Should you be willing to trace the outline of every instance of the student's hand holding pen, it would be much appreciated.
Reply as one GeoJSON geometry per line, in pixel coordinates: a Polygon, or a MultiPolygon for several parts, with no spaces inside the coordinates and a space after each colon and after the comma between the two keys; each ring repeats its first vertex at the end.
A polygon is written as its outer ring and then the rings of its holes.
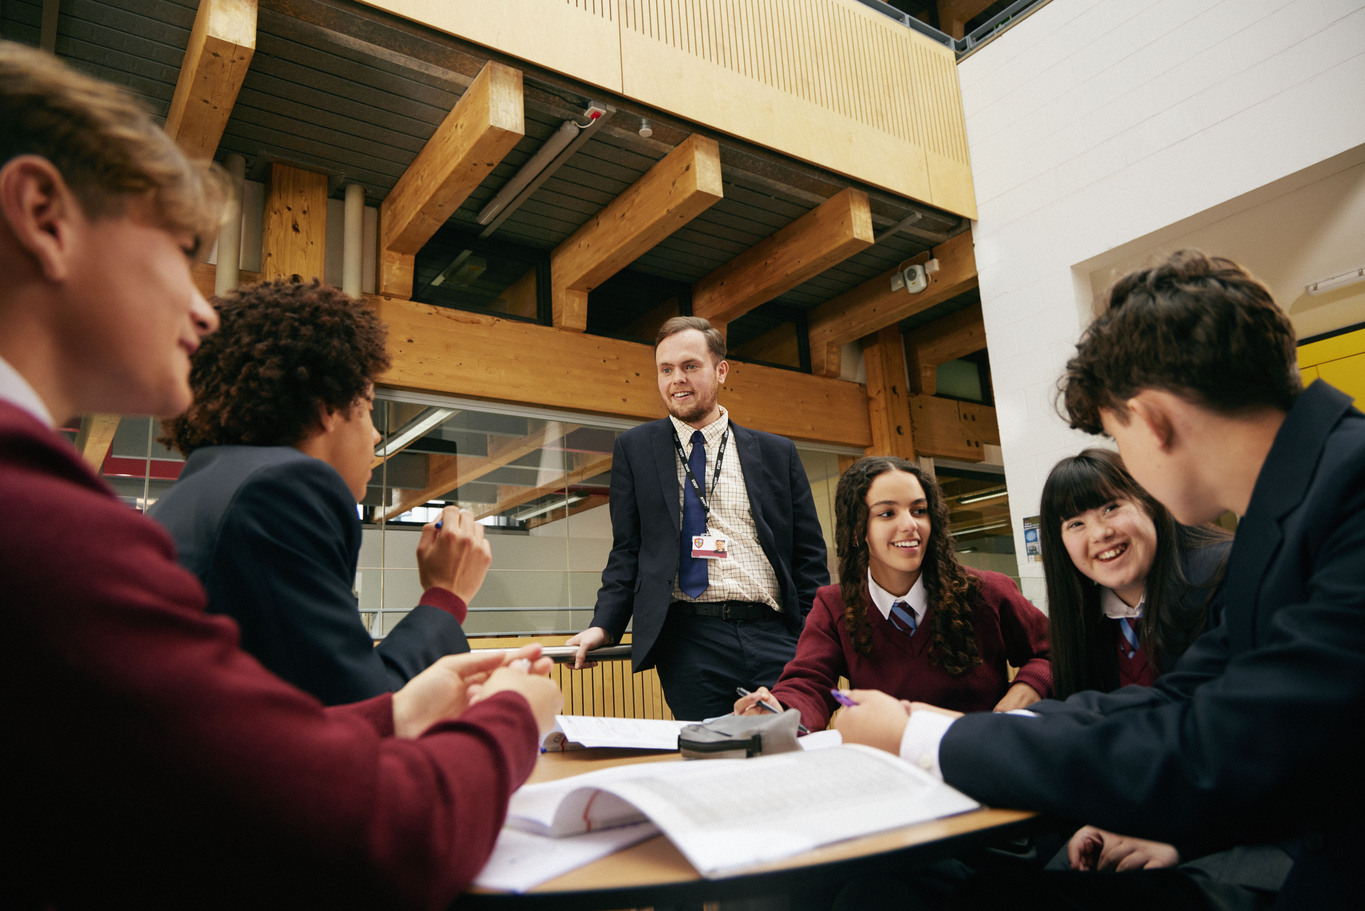
{"type": "Polygon", "coordinates": [[[845,743],[856,743],[872,746],[898,755],[902,736],[909,717],[911,704],[876,690],[851,690],[843,693],[844,698],[838,700],[845,706],[834,718],[834,726],[840,733],[845,743]]]}
{"type": "Polygon", "coordinates": [[[491,562],[491,548],[485,537],[483,527],[476,521],[473,511],[447,505],[438,520],[423,527],[417,550],[419,578],[424,590],[434,587],[445,588],[460,597],[468,605],[481,586],[491,562]]]}

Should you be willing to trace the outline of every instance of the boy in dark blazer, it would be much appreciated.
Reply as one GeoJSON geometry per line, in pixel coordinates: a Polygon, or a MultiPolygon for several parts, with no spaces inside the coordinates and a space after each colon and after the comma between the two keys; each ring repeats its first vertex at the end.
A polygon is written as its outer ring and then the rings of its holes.
{"type": "Polygon", "coordinates": [[[353,590],[362,535],[355,504],[364,497],[379,436],[372,422],[373,379],[388,366],[384,328],[372,311],[337,288],[316,282],[268,281],[242,288],[214,300],[222,324],[194,355],[190,379],[195,401],[185,413],[165,423],[165,442],[188,457],[179,479],[149,511],[174,537],[180,562],[202,580],[212,612],[229,615],[241,626],[243,647],[276,674],[332,706],[396,690],[443,655],[470,651],[461,624],[492,560],[489,545],[470,511],[446,506],[440,530],[428,523],[416,548],[422,598],[377,646],[361,620],[353,590]]]}
{"type": "Polygon", "coordinates": [[[610,495],[613,541],[590,628],[567,641],[578,648],[575,667],[583,667],[587,650],[618,641],[633,617],[632,661],[636,672],[656,666],[672,713],[680,719],[696,720],[730,712],[737,687],[772,686],[792,655],[816,589],[829,582],[825,545],[806,474],[792,442],[781,437],[737,426],[716,399],[728,372],[724,339],[704,318],[678,317],[664,323],[654,344],[659,391],[671,416],[623,432],[614,445],[610,495]],[[693,558],[696,536],[704,535],[707,557],[693,558]],[[681,533],[690,513],[700,524],[681,533]],[[695,444],[705,449],[691,467],[695,444]],[[695,584],[681,577],[702,574],[695,584]]]}
{"type": "MultiPolygon", "coordinates": [[[[1295,860],[1276,907],[1346,908],[1359,901],[1354,870],[1365,844],[1358,773],[1365,759],[1365,516],[1365,419],[1345,395],[1321,381],[1302,389],[1292,326],[1261,283],[1230,261],[1183,250],[1159,266],[1125,276],[1111,289],[1107,311],[1086,331],[1061,383],[1066,410],[1073,427],[1114,437],[1133,476],[1187,525],[1210,522],[1228,510],[1241,516],[1218,605],[1223,616],[1155,686],[1036,703],[1028,714],[951,717],[926,706],[907,707],[874,691],[853,694],[861,705],[841,717],[846,739],[877,744],[922,765],[983,802],[1080,817],[1108,830],[1174,843],[1184,857],[1233,845],[1279,841],[1295,860]]],[[[1138,878],[1071,875],[1050,881],[1058,896],[1110,908],[1115,894],[1143,904],[1160,895],[1174,907],[1208,907],[1176,870],[1161,870],[1138,878]]],[[[962,902],[970,908],[987,891],[1019,887],[999,880],[962,902]]]]}

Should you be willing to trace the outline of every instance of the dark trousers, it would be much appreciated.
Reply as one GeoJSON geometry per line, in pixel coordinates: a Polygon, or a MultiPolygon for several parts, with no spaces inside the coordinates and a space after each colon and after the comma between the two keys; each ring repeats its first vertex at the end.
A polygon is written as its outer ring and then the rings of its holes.
{"type": "Polygon", "coordinates": [[[1032,903],[1057,911],[1088,909],[1095,911],[1207,911],[1224,907],[1198,885],[1194,879],[1178,869],[1141,870],[1121,873],[1101,872],[1049,871],[1034,869],[972,878],[963,885],[946,905],[953,911],[994,911],[1015,904],[1023,895],[1032,903]]]}
{"type": "Polygon", "coordinates": [[[737,698],[736,687],[753,690],[761,686],[772,686],[794,654],[799,633],[791,629],[775,611],[772,616],[754,620],[733,620],[696,616],[673,610],[669,615],[655,647],[656,665],[667,703],[678,720],[695,721],[730,713],[737,698]]]}

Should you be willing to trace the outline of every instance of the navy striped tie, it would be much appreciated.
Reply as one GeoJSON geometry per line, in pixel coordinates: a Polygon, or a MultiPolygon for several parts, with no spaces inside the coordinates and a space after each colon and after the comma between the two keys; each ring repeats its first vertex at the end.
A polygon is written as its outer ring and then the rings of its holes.
{"type": "Polygon", "coordinates": [[[889,619],[893,626],[908,636],[912,636],[917,628],[917,622],[914,612],[910,610],[907,601],[895,601],[891,607],[889,619]]]}

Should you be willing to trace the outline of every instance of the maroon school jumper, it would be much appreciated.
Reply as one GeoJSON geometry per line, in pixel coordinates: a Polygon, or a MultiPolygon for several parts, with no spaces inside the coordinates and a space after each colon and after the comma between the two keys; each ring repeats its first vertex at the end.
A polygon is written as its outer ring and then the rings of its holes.
{"type": "Polygon", "coordinates": [[[508,796],[528,775],[537,758],[537,724],[523,696],[500,693],[413,740],[392,737],[392,695],[331,709],[273,676],[239,648],[235,623],[206,613],[199,581],[176,565],[169,536],[156,524],[118,501],[77,456],[69,442],[8,402],[0,401],[0,610],[6,636],[3,675],[5,747],[0,764],[0,840],[8,846],[0,870],[0,907],[257,908],[444,908],[467,886],[486,860],[504,817],[508,796]]]}
{"type": "Polygon", "coordinates": [[[894,628],[870,602],[867,613],[872,649],[869,657],[855,652],[843,619],[843,601],[837,584],[820,588],[799,640],[795,657],[788,663],[772,692],[782,705],[800,710],[804,725],[813,731],[825,728],[836,704],[828,693],[840,676],[847,676],[853,689],[877,689],[898,697],[963,712],[990,711],[1009,688],[1006,662],[1020,668],[1014,682],[1025,682],[1045,698],[1052,693],[1047,617],[1023,596],[1010,578],[996,572],[967,570],[982,580],[980,596],[971,616],[982,664],[954,677],[929,661],[933,608],[929,608],[912,637],[894,628]]]}

